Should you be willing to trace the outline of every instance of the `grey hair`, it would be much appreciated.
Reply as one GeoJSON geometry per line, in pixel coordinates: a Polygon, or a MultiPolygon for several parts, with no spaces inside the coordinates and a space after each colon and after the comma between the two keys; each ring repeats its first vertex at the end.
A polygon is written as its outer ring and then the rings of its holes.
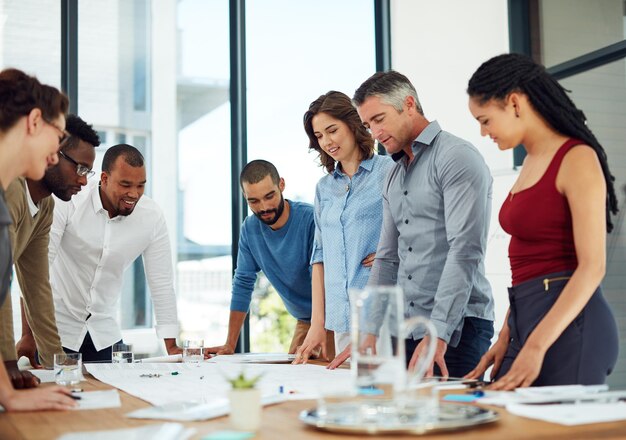
{"type": "Polygon", "coordinates": [[[423,115],[423,110],[418,97],[416,90],[407,77],[393,70],[383,72],[377,72],[365,81],[356,91],[352,100],[354,105],[358,107],[369,97],[374,96],[379,98],[384,103],[393,106],[398,112],[402,112],[404,103],[407,96],[412,96],[416,104],[416,110],[423,115]]]}

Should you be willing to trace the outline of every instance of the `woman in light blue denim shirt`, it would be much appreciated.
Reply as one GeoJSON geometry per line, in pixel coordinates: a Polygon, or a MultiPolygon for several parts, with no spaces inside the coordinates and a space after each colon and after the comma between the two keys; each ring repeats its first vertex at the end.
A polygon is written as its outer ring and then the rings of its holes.
{"type": "Polygon", "coordinates": [[[328,173],[317,184],[315,202],[315,220],[316,228],[313,254],[311,258],[312,272],[312,316],[311,325],[303,345],[297,350],[295,363],[304,363],[321,348],[321,357],[327,359],[326,344],[326,330],[335,331],[335,347],[338,353],[346,349],[350,344],[349,325],[350,308],[348,289],[362,289],[367,283],[374,258],[382,224],[382,186],[390,169],[394,164],[390,157],[374,155],[374,141],[363,125],[349,97],[340,92],[330,91],[313,102],[304,116],[304,127],[310,141],[309,148],[318,152],[321,164],[328,173]]]}

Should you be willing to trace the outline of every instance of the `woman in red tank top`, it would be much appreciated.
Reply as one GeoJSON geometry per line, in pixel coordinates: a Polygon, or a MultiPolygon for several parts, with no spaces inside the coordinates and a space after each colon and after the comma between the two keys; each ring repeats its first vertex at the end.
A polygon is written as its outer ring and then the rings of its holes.
{"type": "Polygon", "coordinates": [[[481,134],[490,136],[502,151],[522,144],[527,153],[521,172],[500,211],[500,224],[512,236],[509,251],[513,280],[509,293],[510,305],[506,321],[496,342],[467,377],[479,377],[492,364],[493,389],[511,390],[517,387],[579,383],[588,384],[603,383],[617,360],[617,329],[612,313],[599,288],[605,272],[605,237],[612,229],[610,214],[617,212],[617,202],[605,151],[587,126],[584,115],[573,103],[558,82],[526,55],[508,54],[495,57],[482,64],[468,82],[469,109],[481,126],[481,134]]]}

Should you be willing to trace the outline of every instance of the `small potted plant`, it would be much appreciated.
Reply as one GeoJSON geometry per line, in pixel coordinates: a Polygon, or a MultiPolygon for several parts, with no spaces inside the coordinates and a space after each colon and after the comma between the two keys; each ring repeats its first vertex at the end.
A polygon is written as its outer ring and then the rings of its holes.
{"type": "Polygon", "coordinates": [[[233,428],[240,430],[251,431],[256,431],[260,427],[261,417],[261,391],[255,387],[262,375],[258,375],[253,377],[246,377],[245,372],[242,370],[236,377],[227,379],[233,388],[229,391],[230,411],[230,420],[233,428]]]}

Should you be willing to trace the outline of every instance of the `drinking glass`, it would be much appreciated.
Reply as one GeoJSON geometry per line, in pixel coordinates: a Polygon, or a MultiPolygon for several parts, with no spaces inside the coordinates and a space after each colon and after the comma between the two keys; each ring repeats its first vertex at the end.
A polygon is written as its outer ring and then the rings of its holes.
{"type": "Polygon", "coordinates": [[[115,343],[112,348],[112,363],[133,363],[134,357],[132,350],[132,346],[130,344],[120,343],[115,343]]]}
{"type": "Polygon", "coordinates": [[[83,379],[82,372],[82,353],[55,353],[53,359],[54,365],[55,381],[58,385],[67,386],[77,385],[83,379]]]}
{"type": "Polygon", "coordinates": [[[433,324],[426,318],[417,316],[405,319],[404,307],[405,299],[401,286],[368,286],[364,290],[350,290],[352,351],[351,355],[351,365],[356,395],[356,411],[358,423],[381,425],[379,424],[423,423],[435,417],[437,403],[431,385],[409,386],[420,383],[433,358],[436,347],[437,334],[433,324]],[[421,337],[426,335],[416,332],[423,327],[430,338],[426,353],[420,357],[414,370],[407,371],[406,362],[405,339],[411,335],[421,337]]]}
{"type": "Polygon", "coordinates": [[[198,363],[203,361],[203,347],[204,341],[201,339],[197,339],[193,340],[183,340],[183,350],[182,361],[186,363],[198,363]]]}

